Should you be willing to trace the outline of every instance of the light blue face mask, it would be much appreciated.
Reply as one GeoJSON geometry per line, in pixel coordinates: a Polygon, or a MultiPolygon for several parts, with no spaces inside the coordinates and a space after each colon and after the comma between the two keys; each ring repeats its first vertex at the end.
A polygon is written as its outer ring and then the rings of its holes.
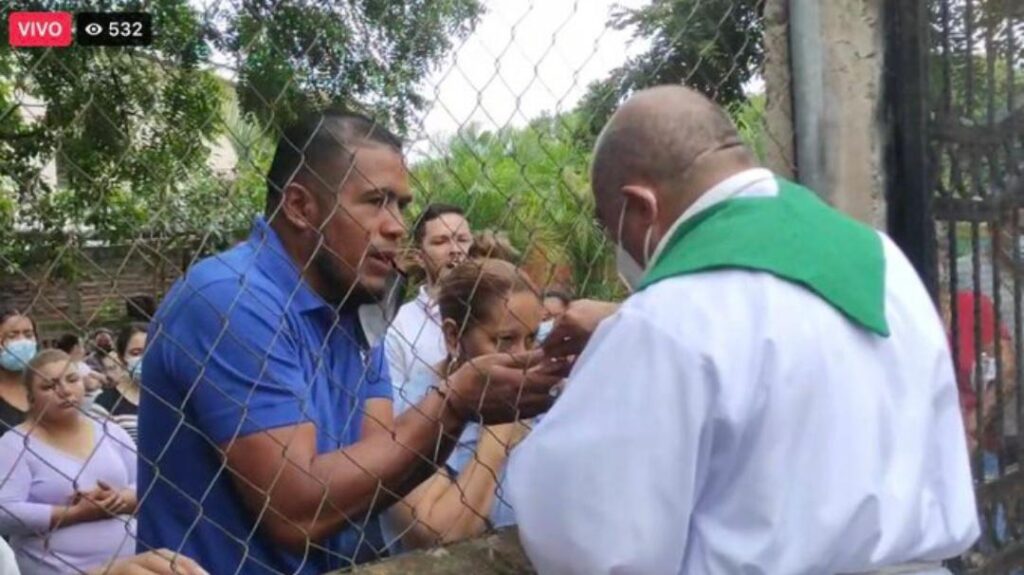
{"type": "Polygon", "coordinates": [[[141,382],[142,374],[142,357],[132,357],[127,362],[128,373],[135,383],[141,382]]]}
{"type": "Polygon", "coordinates": [[[7,371],[14,372],[21,372],[25,370],[29,362],[37,354],[37,341],[28,339],[21,339],[6,343],[0,353],[0,367],[7,371]]]}
{"type": "Polygon", "coordinates": [[[550,319],[544,321],[540,323],[536,336],[536,344],[542,344],[550,334],[553,328],[555,321],[550,319]]]}

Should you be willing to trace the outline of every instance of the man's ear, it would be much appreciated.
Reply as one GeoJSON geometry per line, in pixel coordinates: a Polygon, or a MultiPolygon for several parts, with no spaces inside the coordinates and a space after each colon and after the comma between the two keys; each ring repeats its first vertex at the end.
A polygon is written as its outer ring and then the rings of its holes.
{"type": "Polygon", "coordinates": [[[316,197],[315,193],[305,186],[297,182],[292,182],[283,190],[281,203],[277,217],[283,218],[298,231],[304,232],[318,228],[322,220],[320,199],[316,197]]]}
{"type": "Polygon", "coordinates": [[[637,210],[641,221],[645,227],[654,225],[657,221],[659,213],[659,208],[657,196],[651,188],[645,186],[633,185],[628,185],[621,188],[621,192],[626,199],[631,200],[629,203],[632,208],[637,210]]]}
{"type": "Polygon", "coordinates": [[[446,348],[449,356],[454,359],[457,359],[459,350],[459,325],[452,319],[445,319],[442,324],[442,329],[444,336],[446,348]]]}

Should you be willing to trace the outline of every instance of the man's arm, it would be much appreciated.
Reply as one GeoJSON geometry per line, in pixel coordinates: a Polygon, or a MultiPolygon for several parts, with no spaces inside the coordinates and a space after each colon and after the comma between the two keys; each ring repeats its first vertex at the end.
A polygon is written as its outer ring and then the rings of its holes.
{"type": "Polygon", "coordinates": [[[707,465],[710,440],[709,419],[714,372],[705,358],[637,314],[625,310],[603,324],[579,360],[566,388],[554,408],[512,454],[508,471],[510,500],[516,514],[521,539],[530,558],[540,573],[582,574],[601,573],[676,573],[682,563],[692,508],[707,465]]]}
{"type": "Polygon", "coordinates": [[[563,378],[562,366],[538,365],[523,372],[523,365],[535,365],[542,355],[538,352],[517,356],[497,354],[476,359],[461,368],[416,405],[397,418],[393,435],[376,433],[344,449],[317,455],[315,427],[309,423],[282,427],[244,436],[223,445],[226,461],[247,506],[253,514],[262,514],[263,528],[278,543],[296,551],[343,528],[349,520],[367,512],[380,510],[402,497],[435,472],[437,465],[448,457],[465,424],[477,412],[483,420],[499,423],[544,412],[552,401],[549,392],[563,378]]]}
{"type": "Polygon", "coordinates": [[[247,506],[254,513],[263,513],[263,527],[274,540],[292,550],[302,550],[311,541],[318,541],[343,528],[349,520],[393,501],[408,484],[420,482],[434,471],[433,461],[446,458],[465,424],[439,393],[431,393],[413,409],[409,410],[396,420],[393,439],[390,433],[373,433],[343,450],[318,454],[316,448],[316,427],[310,423],[277,428],[239,438],[223,446],[226,461],[247,506]],[[431,459],[422,455],[436,453],[431,459]]]}
{"type": "Polygon", "coordinates": [[[360,437],[365,438],[375,434],[386,434],[389,438],[394,428],[394,421],[395,421],[393,404],[391,400],[380,398],[371,398],[366,401],[360,437]]]}

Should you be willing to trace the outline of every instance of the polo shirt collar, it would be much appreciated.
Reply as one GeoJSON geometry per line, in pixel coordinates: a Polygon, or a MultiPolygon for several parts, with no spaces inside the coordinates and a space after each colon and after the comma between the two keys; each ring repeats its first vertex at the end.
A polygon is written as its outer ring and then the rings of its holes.
{"type": "Polygon", "coordinates": [[[263,217],[257,217],[254,222],[251,234],[247,242],[254,251],[256,267],[275,285],[290,297],[288,305],[291,309],[303,313],[321,309],[334,310],[331,306],[316,293],[312,289],[302,277],[292,258],[285,249],[276,231],[272,229],[263,217]]]}

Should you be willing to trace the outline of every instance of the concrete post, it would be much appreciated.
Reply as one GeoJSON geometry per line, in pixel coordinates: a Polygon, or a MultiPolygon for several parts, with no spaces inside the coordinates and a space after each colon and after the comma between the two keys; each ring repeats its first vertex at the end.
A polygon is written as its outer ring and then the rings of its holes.
{"type": "Polygon", "coordinates": [[[766,127],[775,135],[768,159],[769,166],[782,173],[795,164],[797,180],[808,184],[837,208],[868,224],[884,229],[886,221],[884,153],[888,135],[883,98],[884,48],[884,0],[766,0],[766,56],[765,77],[768,100],[766,127]],[[794,134],[792,145],[784,138],[787,122],[794,134]],[[786,79],[790,80],[789,102],[786,97],[786,79]]]}

